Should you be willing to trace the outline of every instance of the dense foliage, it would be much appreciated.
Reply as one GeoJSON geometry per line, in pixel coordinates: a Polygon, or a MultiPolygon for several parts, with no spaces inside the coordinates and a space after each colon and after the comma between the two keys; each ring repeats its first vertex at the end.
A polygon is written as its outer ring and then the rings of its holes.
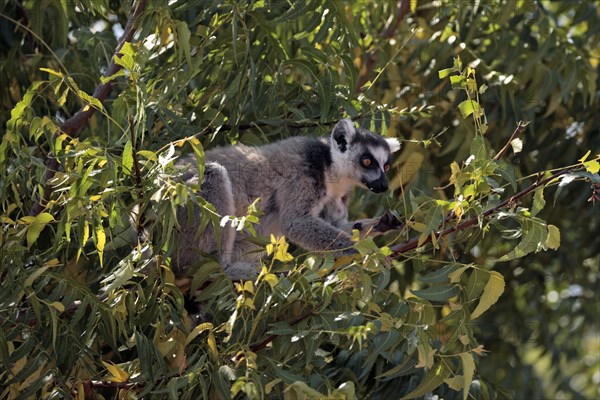
{"type": "MultiPolygon", "coordinates": [[[[598,5],[592,2],[506,1],[341,1],[73,0],[3,0],[0,10],[0,216],[0,392],[2,398],[330,398],[496,398],[591,398],[600,396],[599,275],[600,128],[599,59],[600,21],[598,5]],[[201,168],[205,148],[236,143],[261,144],[296,135],[325,135],[342,116],[382,135],[400,137],[404,146],[390,173],[392,191],[383,197],[356,190],[349,211],[355,219],[391,212],[403,223],[397,229],[374,238],[356,238],[361,257],[336,260],[329,254],[309,254],[277,238],[260,238],[270,252],[257,279],[231,283],[214,260],[195,266],[189,280],[176,278],[168,265],[177,235],[176,207],[200,206],[205,224],[221,222],[211,205],[177,181],[173,162],[180,153],[193,152],[201,168]],[[136,204],[148,215],[151,239],[139,242],[129,217],[136,204]]],[[[252,208],[246,216],[231,216],[229,223],[250,231],[260,214],[252,208]]]]}

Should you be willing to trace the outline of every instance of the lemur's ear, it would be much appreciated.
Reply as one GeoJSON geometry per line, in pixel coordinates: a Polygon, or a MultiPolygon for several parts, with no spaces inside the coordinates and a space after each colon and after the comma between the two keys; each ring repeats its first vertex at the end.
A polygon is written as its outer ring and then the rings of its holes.
{"type": "Polygon", "coordinates": [[[347,149],[349,143],[351,139],[355,134],[355,129],[353,123],[348,119],[343,119],[336,124],[333,130],[332,135],[332,143],[340,152],[344,153],[347,149]]]}
{"type": "Polygon", "coordinates": [[[388,144],[390,148],[390,152],[393,153],[399,150],[401,146],[401,145],[397,138],[385,138],[385,139],[388,144]]]}

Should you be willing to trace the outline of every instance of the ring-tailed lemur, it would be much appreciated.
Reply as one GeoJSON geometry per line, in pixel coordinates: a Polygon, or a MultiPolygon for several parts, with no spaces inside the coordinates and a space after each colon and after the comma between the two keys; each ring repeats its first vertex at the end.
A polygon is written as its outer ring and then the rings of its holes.
{"type": "MultiPolygon", "coordinates": [[[[348,223],[347,203],[352,186],[360,185],[378,194],[389,189],[385,173],[390,167],[390,156],[401,147],[397,139],[378,136],[364,129],[356,128],[350,120],[345,119],[336,124],[330,138],[294,137],[259,147],[239,145],[212,149],[205,153],[206,166],[201,186],[201,196],[213,205],[221,216],[245,215],[250,204],[259,197],[262,214],[256,230],[259,235],[283,235],[293,243],[311,251],[336,250],[338,255],[356,254],[349,232],[354,224],[348,223]]],[[[213,253],[217,251],[214,229],[210,225],[199,237],[197,231],[200,224],[200,211],[196,209],[192,218],[188,218],[186,207],[180,207],[177,216],[181,228],[179,240],[173,259],[174,271],[181,273],[185,267],[198,261],[201,253],[213,253]]],[[[231,278],[245,278],[256,274],[260,250],[258,246],[244,240],[244,236],[228,224],[220,230],[221,238],[220,258],[225,271],[231,278]]],[[[181,178],[185,184],[198,184],[198,174],[194,157],[183,157],[176,165],[183,170],[181,178]]]]}

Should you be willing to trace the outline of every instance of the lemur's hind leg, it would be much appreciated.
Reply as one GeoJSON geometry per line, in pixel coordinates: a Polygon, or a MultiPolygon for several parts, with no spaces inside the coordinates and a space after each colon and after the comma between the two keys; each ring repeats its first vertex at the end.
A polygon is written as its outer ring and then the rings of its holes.
{"type": "MultiPolygon", "coordinates": [[[[201,220],[201,210],[198,206],[193,208],[193,215],[188,215],[188,207],[183,206],[177,209],[177,219],[181,227],[178,247],[173,258],[174,270],[177,275],[185,274],[185,269],[201,259],[201,253],[219,253],[219,257],[223,266],[228,265],[231,260],[236,233],[230,224],[220,228],[221,249],[217,249],[217,243],[215,229],[210,221],[203,232],[198,232],[201,220]]],[[[207,201],[213,205],[220,216],[231,215],[235,214],[234,202],[231,182],[227,170],[219,164],[214,162],[208,162],[205,166],[205,173],[200,187],[201,189],[200,195],[207,201]]],[[[198,184],[198,177],[193,175],[185,183],[189,185],[198,184]]]]}

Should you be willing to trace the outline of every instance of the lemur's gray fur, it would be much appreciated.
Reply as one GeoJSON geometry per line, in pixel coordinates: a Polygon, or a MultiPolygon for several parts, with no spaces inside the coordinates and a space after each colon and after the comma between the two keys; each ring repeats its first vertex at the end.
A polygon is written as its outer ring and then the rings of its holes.
{"type": "MultiPolygon", "coordinates": [[[[366,130],[354,127],[352,121],[344,119],[335,126],[330,138],[294,137],[260,147],[239,145],[212,149],[205,153],[206,166],[201,186],[201,196],[214,205],[219,215],[245,215],[249,206],[255,199],[260,198],[259,206],[263,214],[256,230],[259,235],[284,235],[291,242],[311,251],[335,250],[338,255],[355,254],[349,233],[353,225],[348,223],[347,201],[352,187],[357,185],[365,187],[378,194],[389,189],[384,171],[389,167],[391,154],[400,148],[398,139],[378,136],[366,130]]],[[[217,253],[214,230],[211,225],[199,236],[197,231],[200,224],[199,210],[192,218],[187,218],[187,207],[180,207],[177,216],[181,229],[177,248],[173,257],[173,265],[176,272],[184,271],[185,267],[198,261],[201,253],[217,253]]],[[[220,259],[225,271],[232,278],[245,278],[256,274],[260,254],[259,247],[244,240],[245,234],[238,232],[229,223],[220,229],[221,237],[220,259]]],[[[199,183],[196,163],[193,157],[183,157],[176,165],[184,170],[181,179],[188,184],[199,183]]]]}

